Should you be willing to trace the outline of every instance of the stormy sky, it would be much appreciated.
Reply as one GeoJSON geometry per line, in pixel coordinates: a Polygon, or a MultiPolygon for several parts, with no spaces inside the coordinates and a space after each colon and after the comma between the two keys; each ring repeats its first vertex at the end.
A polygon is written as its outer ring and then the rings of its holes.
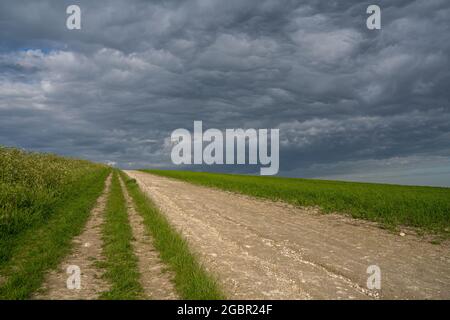
{"type": "MultiPolygon", "coordinates": [[[[122,1],[0,0],[0,144],[114,163],[123,168],[161,167],[171,169],[169,133],[178,128],[192,129],[194,120],[202,120],[204,128],[280,128],[280,175],[409,184],[450,186],[450,4],[449,0],[409,1],[368,1],[352,0],[316,1],[264,0],[122,1]],[[66,25],[66,7],[72,4],[81,6],[81,30],[67,30],[66,25]],[[368,30],[366,8],[371,4],[380,5],[382,13],[382,30],[368,30]]],[[[259,168],[240,166],[189,168],[202,170],[257,173],[259,168]]]]}

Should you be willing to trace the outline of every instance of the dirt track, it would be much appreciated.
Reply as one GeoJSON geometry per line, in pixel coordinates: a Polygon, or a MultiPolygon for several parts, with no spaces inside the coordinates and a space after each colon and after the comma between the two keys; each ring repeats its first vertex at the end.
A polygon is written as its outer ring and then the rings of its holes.
{"type": "Polygon", "coordinates": [[[294,208],[288,205],[259,200],[226,192],[193,185],[183,182],[134,171],[127,171],[128,175],[136,179],[143,190],[148,193],[176,228],[186,237],[190,246],[200,257],[205,266],[218,277],[229,298],[246,299],[359,299],[378,298],[385,299],[450,298],[450,249],[448,245],[434,245],[423,241],[411,235],[401,237],[362,221],[358,221],[339,215],[319,215],[316,210],[294,208]],[[371,265],[378,265],[381,270],[381,290],[368,290],[366,286],[368,276],[367,267],[371,265]]]}
{"type": "Polygon", "coordinates": [[[164,300],[173,300],[178,298],[173,282],[174,275],[164,264],[159,258],[159,254],[154,247],[152,243],[152,239],[148,234],[145,228],[142,216],[136,210],[134,206],[133,201],[128,193],[123,181],[120,178],[121,187],[126,200],[130,225],[132,229],[134,241],[132,242],[134,252],[138,260],[138,264],[140,275],[140,281],[145,293],[148,298],[164,300]]]}
{"type": "MultiPolygon", "coordinates": [[[[83,232],[73,239],[74,247],[70,255],[66,257],[57,269],[49,272],[41,288],[33,295],[33,299],[66,300],[74,299],[81,300],[87,300],[98,299],[102,293],[110,289],[110,284],[103,277],[104,269],[97,266],[97,262],[105,260],[102,251],[103,244],[101,228],[104,222],[104,215],[111,186],[112,174],[106,180],[104,189],[92,210],[83,232]],[[66,271],[69,265],[79,266],[81,273],[80,289],[67,289],[67,280],[69,276],[66,271]]],[[[133,202],[126,189],[122,180],[120,179],[121,186],[126,202],[130,225],[133,233],[133,251],[137,258],[140,275],[140,281],[145,293],[145,298],[171,300],[179,298],[172,280],[174,275],[161,261],[158,253],[152,244],[152,239],[145,229],[142,216],[135,209],[133,202]]]]}
{"type": "Polygon", "coordinates": [[[34,295],[33,299],[66,300],[74,299],[79,300],[86,300],[97,299],[103,291],[107,291],[110,285],[102,278],[103,270],[96,265],[98,261],[103,261],[102,249],[103,243],[101,233],[101,229],[104,219],[104,212],[111,183],[111,175],[106,179],[105,187],[102,193],[93,209],[83,232],[78,236],[73,239],[74,247],[71,253],[56,270],[51,271],[47,276],[41,288],[38,293],[34,295]],[[80,289],[71,290],[67,288],[67,267],[71,265],[79,266],[81,273],[81,284],[80,289]]]}

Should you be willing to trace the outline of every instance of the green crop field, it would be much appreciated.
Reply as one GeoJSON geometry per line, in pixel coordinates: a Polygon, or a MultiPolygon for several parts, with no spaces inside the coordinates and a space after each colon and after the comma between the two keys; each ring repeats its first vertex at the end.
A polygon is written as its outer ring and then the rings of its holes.
{"type": "Polygon", "coordinates": [[[281,200],[297,206],[320,206],[323,212],[347,213],[354,217],[379,222],[388,227],[405,226],[416,227],[421,230],[449,235],[450,221],[450,188],[423,187],[380,184],[331,181],[306,179],[219,174],[169,170],[141,170],[146,172],[207,186],[272,200],[281,200]]]}

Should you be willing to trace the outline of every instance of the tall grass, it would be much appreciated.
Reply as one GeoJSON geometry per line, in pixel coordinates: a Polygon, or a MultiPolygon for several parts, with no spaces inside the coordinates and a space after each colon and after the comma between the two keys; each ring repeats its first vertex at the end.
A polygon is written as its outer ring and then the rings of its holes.
{"type": "Polygon", "coordinates": [[[57,266],[60,261],[69,252],[72,237],[80,233],[91,209],[104,186],[104,182],[109,170],[106,166],[94,164],[86,161],[74,160],[46,154],[29,153],[15,149],[0,147],[0,274],[3,280],[0,284],[0,298],[9,299],[22,299],[29,298],[33,291],[39,288],[46,271],[57,266]]]}
{"type": "Polygon", "coordinates": [[[379,222],[389,227],[403,225],[420,228],[424,230],[445,234],[449,234],[450,222],[450,188],[421,187],[380,184],[345,182],[289,178],[250,176],[182,171],[148,170],[142,170],[154,174],[178,179],[193,183],[262,198],[285,201],[297,206],[320,206],[323,212],[339,212],[351,214],[354,218],[361,218],[379,222]]]}
{"type": "Polygon", "coordinates": [[[146,229],[153,238],[153,244],[160,254],[161,259],[175,272],[175,286],[182,299],[205,300],[220,299],[224,299],[224,295],[213,277],[208,274],[190,251],[186,242],[169,223],[163,214],[162,215],[153,203],[139,188],[135,180],[130,178],[122,173],[127,189],[135,204],[138,213],[142,215],[146,229]]]}
{"type": "Polygon", "coordinates": [[[31,153],[16,149],[0,147],[0,265],[9,259],[11,250],[14,246],[14,241],[20,233],[36,224],[45,223],[54,212],[58,203],[64,202],[64,198],[69,197],[81,182],[90,176],[97,174],[107,167],[82,160],[69,159],[50,154],[31,153]]]}

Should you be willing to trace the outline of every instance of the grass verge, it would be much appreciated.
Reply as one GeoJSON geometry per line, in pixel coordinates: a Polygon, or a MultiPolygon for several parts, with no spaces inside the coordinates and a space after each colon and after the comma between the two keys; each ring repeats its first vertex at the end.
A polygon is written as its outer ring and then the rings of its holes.
{"type": "Polygon", "coordinates": [[[251,176],[168,170],[141,170],[161,176],[179,179],[187,182],[277,201],[281,200],[297,206],[320,206],[324,213],[335,212],[347,213],[354,217],[379,222],[387,227],[392,228],[403,225],[417,228],[426,231],[439,233],[445,236],[450,236],[450,188],[442,188],[347,182],[289,178],[251,176]]]}
{"type": "Polygon", "coordinates": [[[6,239],[3,252],[7,252],[0,261],[0,274],[3,280],[0,286],[0,299],[26,299],[31,297],[32,293],[41,286],[46,271],[57,267],[62,260],[70,251],[72,238],[80,233],[96,200],[100,195],[104,187],[104,183],[107,175],[110,170],[104,167],[99,168],[70,185],[71,193],[65,193],[63,197],[53,202],[51,208],[51,213],[42,216],[19,232],[9,233],[2,233],[1,238],[6,239]]]}
{"type": "Polygon", "coordinates": [[[132,230],[129,223],[127,209],[125,199],[120,184],[117,171],[115,171],[112,179],[110,195],[109,193],[106,209],[105,222],[103,228],[103,232],[104,248],[103,252],[106,258],[105,262],[101,264],[106,270],[104,275],[111,285],[111,289],[107,292],[103,293],[101,297],[105,299],[118,300],[140,299],[144,297],[143,289],[139,281],[139,273],[137,263],[137,258],[134,254],[131,242],[133,239],[132,230]]]}
{"type": "Polygon", "coordinates": [[[205,300],[224,299],[225,297],[214,278],[205,271],[196,258],[190,251],[186,242],[171,226],[167,220],[159,211],[153,203],[139,188],[135,180],[131,179],[122,172],[121,174],[125,182],[127,189],[135,204],[137,211],[143,216],[145,227],[152,236],[154,240],[153,244],[160,254],[161,259],[175,272],[175,286],[182,299],[199,300],[205,300]]]}
{"type": "Polygon", "coordinates": [[[106,166],[82,160],[72,159],[49,154],[27,152],[22,150],[0,146],[0,267],[12,258],[12,253],[19,240],[27,229],[45,225],[54,214],[61,214],[60,208],[72,201],[78,196],[77,192],[83,193],[84,183],[92,178],[98,178],[99,171],[105,170],[106,166]]]}

